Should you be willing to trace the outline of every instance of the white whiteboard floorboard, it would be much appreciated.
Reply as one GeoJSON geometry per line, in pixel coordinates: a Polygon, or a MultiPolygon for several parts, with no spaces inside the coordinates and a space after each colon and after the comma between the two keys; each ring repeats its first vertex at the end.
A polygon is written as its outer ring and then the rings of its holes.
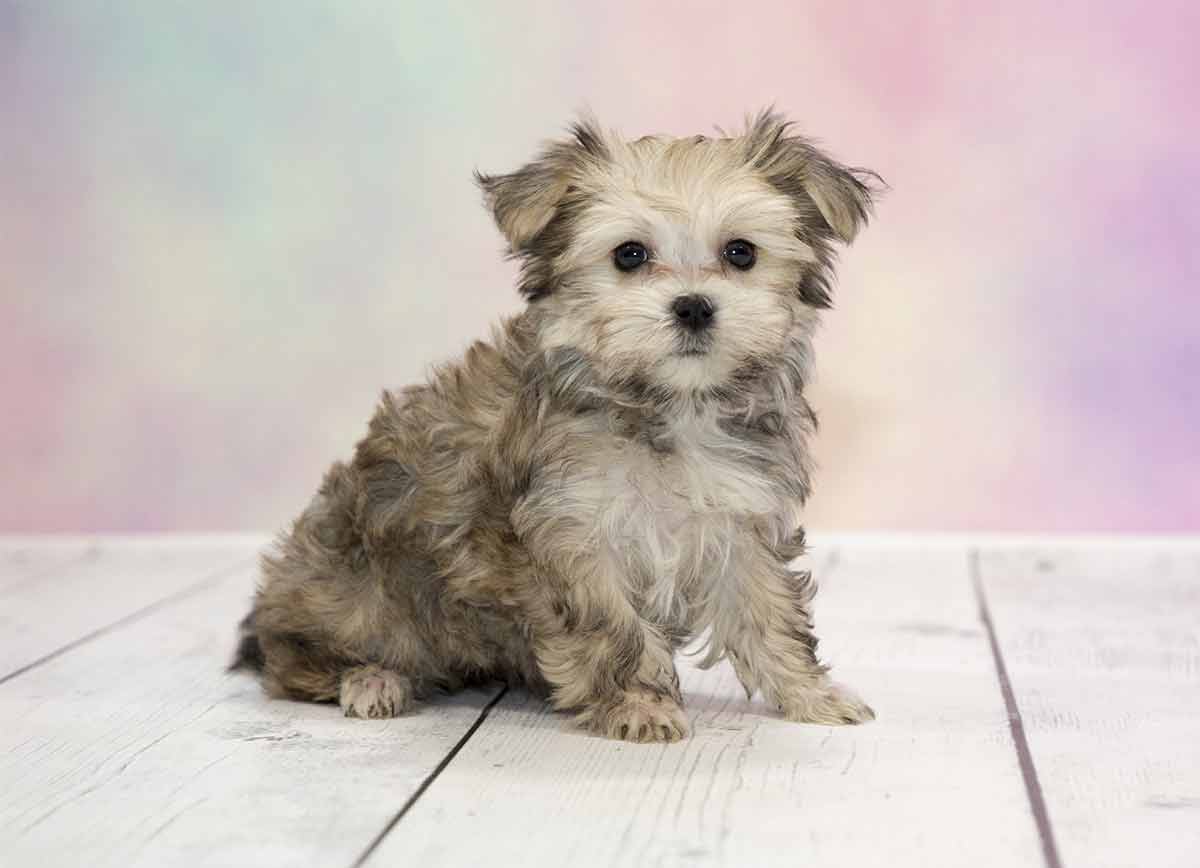
{"type": "MultiPolygon", "coordinates": [[[[471,726],[496,690],[467,692],[427,707],[421,715],[389,721],[347,720],[335,706],[269,701],[249,677],[224,673],[233,649],[237,620],[244,614],[254,581],[253,567],[243,567],[130,623],[120,625],[0,685],[0,864],[6,866],[351,865],[471,726]]],[[[106,551],[103,559],[118,576],[141,575],[141,560],[106,551]]],[[[201,574],[227,561],[228,551],[217,552],[201,574]]]]}
{"type": "Polygon", "coordinates": [[[1125,866],[1200,867],[1200,544],[1183,543],[1150,547],[1099,543],[1085,548],[1048,545],[984,551],[979,560],[981,578],[1013,688],[1062,863],[1069,868],[1121,868],[1125,866]]]}
{"type": "MultiPolygon", "coordinates": [[[[0,549],[0,681],[50,655],[59,653],[71,644],[182,595],[191,593],[219,580],[235,568],[252,566],[264,538],[227,538],[183,540],[161,537],[148,539],[82,540],[68,539],[56,545],[10,543],[8,550],[0,549]]],[[[243,595],[248,603],[254,585],[249,582],[243,595]]]]}
{"type": "Polygon", "coordinates": [[[443,698],[404,718],[382,722],[347,721],[331,706],[270,701],[251,679],[223,672],[255,581],[254,559],[267,537],[0,538],[0,866],[352,865],[571,865],[1048,866],[1200,866],[1200,543],[1165,539],[897,537],[819,537],[811,561],[823,587],[815,605],[822,654],[880,713],[876,723],[836,729],[785,723],[759,700],[748,702],[726,665],[701,673],[684,660],[681,671],[693,735],[670,747],[627,745],[587,736],[527,696],[496,689],[443,698]]]}

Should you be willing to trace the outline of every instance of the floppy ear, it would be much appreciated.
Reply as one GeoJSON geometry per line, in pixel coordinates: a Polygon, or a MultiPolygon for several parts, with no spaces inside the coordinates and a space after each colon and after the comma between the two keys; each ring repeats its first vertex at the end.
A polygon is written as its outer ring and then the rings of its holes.
{"type": "Polygon", "coordinates": [[[475,171],[475,180],[483,191],[485,204],[492,213],[513,254],[519,255],[529,250],[530,244],[550,223],[559,204],[581,171],[589,162],[606,159],[608,153],[601,134],[593,119],[586,118],[570,126],[571,137],[566,140],[547,143],[536,159],[511,174],[487,175],[475,171]]]}
{"type": "Polygon", "coordinates": [[[750,124],[746,137],[748,161],[763,173],[772,185],[793,198],[799,211],[804,230],[848,244],[852,242],[872,211],[873,198],[886,187],[879,176],[869,170],[847,167],[832,159],[803,137],[788,134],[791,124],[770,109],[759,114],[750,124]]]}
{"type": "Polygon", "coordinates": [[[844,244],[852,243],[861,227],[866,224],[873,205],[873,192],[868,181],[878,177],[866,170],[843,167],[814,149],[810,159],[805,188],[828,225],[844,244]]]}
{"type": "Polygon", "coordinates": [[[851,243],[872,212],[873,198],[887,188],[880,177],[869,170],[846,167],[825,154],[809,141],[797,135],[789,135],[790,123],[768,109],[750,122],[745,137],[746,159],[771,185],[791,199],[796,215],[793,228],[796,236],[811,248],[814,260],[804,268],[799,278],[797,292],[805,303],[820,308],[830,307],[835,255],[832,242],[851,243]]]}

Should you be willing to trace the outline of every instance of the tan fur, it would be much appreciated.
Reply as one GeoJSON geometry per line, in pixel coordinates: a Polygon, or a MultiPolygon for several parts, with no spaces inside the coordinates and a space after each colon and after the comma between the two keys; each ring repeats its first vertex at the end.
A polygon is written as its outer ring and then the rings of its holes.
{"type": "Polygon", "coordinates": [[[827,304],[833,241],[852,239],[871,202],[865,174],[834,163],[767,113],[738,137],[622,140],[587,123],[517,173],[478,179],[515,256],[522,259],[527,310],[423,384],[384,396],[351,462],[334,464],[311,503],[263,561],[263,577],[239,652],[273,694],[341,703],[349,715],[399,714],[430,691],[496,678],[525,683],[601,735],[638,741],[671,741],[688,733],[672,654],[688,637],[707,634],[705,666],[729,657],[749,694],[759,690],[790,719],[851,724],[873,716],[861,699],[831,683],[816,656],[808,608],[814,590],[808,576],[788,566],[804,549],[799,517],[809,489],[808,441],[816,420],[803,395],[819,308],[827,304]],[[713,325],[702,338],[684,332],[670,310],[674,299],[702,293],[715,307],[713,325]],[[613,249],[632,239],[652,251],[649,263],[629,273],[614,267],[613,249]],[[752,242],[758,253],[753,269],[737,271],[720,254],[731,238],[752,242]]]}

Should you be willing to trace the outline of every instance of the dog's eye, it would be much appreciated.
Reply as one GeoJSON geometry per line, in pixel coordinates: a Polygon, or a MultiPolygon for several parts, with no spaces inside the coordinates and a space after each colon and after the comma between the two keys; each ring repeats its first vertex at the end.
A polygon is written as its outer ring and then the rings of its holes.
{"type": "Polygon", "coordinates": [[[756,249],[754,245],[742,239],[736,239],[727,242],[721,255],[732,265],[739,270],[749,270],[756,262],[756,249]]]}
{"type": "Polygon", "coordinates": [[[633,241],[628,241],[618,246],[613,253],[614,263],[619,270],[626,271],[631,271],[645,264],[649,258],[649,252],[643,244],[633,241]]]}

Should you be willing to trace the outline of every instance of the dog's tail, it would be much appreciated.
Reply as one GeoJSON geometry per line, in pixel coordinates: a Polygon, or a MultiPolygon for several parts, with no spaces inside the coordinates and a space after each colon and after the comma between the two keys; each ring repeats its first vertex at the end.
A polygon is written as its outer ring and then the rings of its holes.
{"type": "Polygon", "coordinates": [[[246,670],[257,672],[262,672],[265,665],[265,659],[256,629],[255,620],[256,613],[254,609],[239,623],[239,639],[233,660],[226,671],[232,672],[246,670]]]}

